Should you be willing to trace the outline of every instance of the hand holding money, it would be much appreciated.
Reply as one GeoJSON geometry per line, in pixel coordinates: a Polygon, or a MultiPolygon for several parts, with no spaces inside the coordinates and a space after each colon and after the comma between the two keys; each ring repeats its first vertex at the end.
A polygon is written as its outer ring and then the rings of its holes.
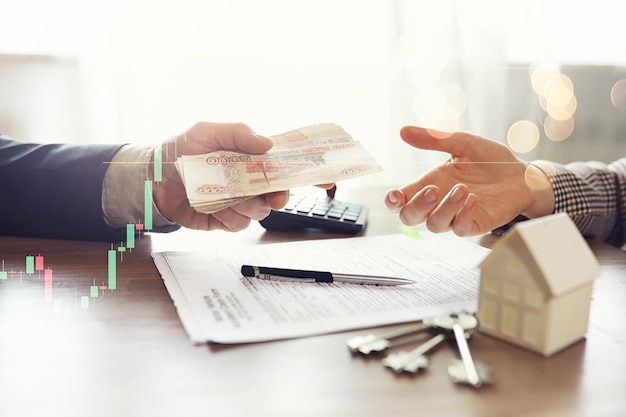
{"type": "Polygon", "coordinates": [[[289,192],[285,191],[265,194],[247,199],[241,203],[210,214],[200,213],[190,206],[184,184],[175,166],[176,158],[182,155],[190,155],[201,154],[224,150],[228,150],[251,154],[261,154],[271,149],[274,143],[270,138],[256,134],[250,127],[242,123],[221,123],[199,122],[180,134],[166,140],[155,148],[151,162],[148,166],[148,178],[153,178],[152,198],[156,208],[160,214],[174,223],[187,228],[201,230],[224,230],[234,232],[242,230],[249,226],[252,220],[261,220],[268,216],[271,210],[283,207],[287,201],[289,192]],[[162,175],[157,176],[159,166],[162,168],[162,175]]]}
{"type": "Polygon", "coordinates": [[[183,182],[190,205],[199,213],[214,213],[256,196],[303,186],[334,183],[343,180],[381,171],[381,167],[365,149],[338,125],[326,123],[314,125],[294,130],[270,137],[274,144],[270,150],[262,154],[255,155],[231,151],[218,151],[197,155],[184,155],[177,158],[175,166],[183,182]]]}

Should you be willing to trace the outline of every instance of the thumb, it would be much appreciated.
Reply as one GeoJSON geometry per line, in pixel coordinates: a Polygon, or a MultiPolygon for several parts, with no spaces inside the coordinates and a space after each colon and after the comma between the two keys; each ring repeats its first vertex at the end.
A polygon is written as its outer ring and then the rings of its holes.
{"type": "MultiPolygon", "coordinates": [[[[273,145],[273,141],[268,137],[257,134],[246,125],[240,125],[242,124],[234,126],[233,137],[233,150],[239,151],[244,153],[257,154],[261,154],[271,149],[273,145]]],[[[225,147],[230,147],[230,144],[225,144],[225,147]]]]}
{"type": "Polygon", "coordinates": [[[185,140],[179,144],[179,150],[183,149],[185,154],[197,154],[221,150],[225,150],[256,154],[264,153],[273,147],[273,143],[271,139],[257,134],[248,126],[242,123],[213,123],[201,122],[194,125],[185,135],[185,140]]]}
{"type": "Polygon", "coordinates": [[[407,143],[412,146],[419,149],[440,151],[454,155],[458,155],[467,147],[467,134],[460,132],[450,133],[452,132],[444,132],[413,126],[406,126],[401,129],[400,134],[401,138],[407,143]]]}

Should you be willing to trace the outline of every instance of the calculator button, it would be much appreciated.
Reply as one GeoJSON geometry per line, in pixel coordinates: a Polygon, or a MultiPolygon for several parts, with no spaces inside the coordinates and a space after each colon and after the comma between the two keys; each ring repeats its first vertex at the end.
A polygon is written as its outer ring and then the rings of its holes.
{"type": "Polygon", "coordinates": [[[269,216],[259,222],[267,229],[281,231],[299,230],[308,228],[319,229],[331,232],[354,234],[362,230],[367,220],[368,209],[364,206],[352,203],[343,202],[326,197],[322,198],[292,194],[287,204],[282,210],[273,210],[269,216]]]}
{"type": "Polygon", "coordinates": [[[342,216],[343,212],[339,211],[336,211],[332,210],[328,213],[327,217],[335,219],[340,219],[342,216]]]}
{"type": "Polygon", "coordinates": [[[328,208],[324,207],[317,207],[312,211],[312,215],[319,216],[325,216],[328,211],[328,208]]]}
{"type": "Polygon", "coordinates": [[[285,210],[291,211],[295,209],[297,205],[296,203],[289,203],[282,209],[285,210]]]}

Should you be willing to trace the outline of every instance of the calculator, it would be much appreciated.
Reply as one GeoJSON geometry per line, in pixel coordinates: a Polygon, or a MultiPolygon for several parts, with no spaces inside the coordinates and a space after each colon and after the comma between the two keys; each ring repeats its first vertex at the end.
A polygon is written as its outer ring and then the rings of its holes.
{"type": "Polygon", "coordinates": [[[267,231],[301,231],[309,229],[332,233],[351,234],[358,234],[366,225],[369,211],[367,206],[360,204],[342,201],[329,196],[315,196],[291,192],[286,206],[279,210],[272,210],[269,216],[259,222],[267,231]]]}

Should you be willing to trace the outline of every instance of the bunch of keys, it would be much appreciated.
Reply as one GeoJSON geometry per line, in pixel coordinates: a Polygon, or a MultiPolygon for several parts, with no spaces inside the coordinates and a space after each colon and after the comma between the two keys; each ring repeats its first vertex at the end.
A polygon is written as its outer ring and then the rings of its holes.
{"type": "Polygon", "coordinates": [[[453,360],[448,369],[448,373],[453,382],[468,384],[476,388],[491,381],[491,372],[487,364],[473,360],[468,347],[467,340],[478,327],[478,322],[475,316],[467,313],[460,313],[449,315],[443,315],[425,319],[419,323],[393,331],[375,335],[356,336],[347,341],[347,345],[352,352],[359,352],[365,354],[382,351],[391,347],[399,341],[404,341],[428,329],[437,334],[411,351],[401,351],[390,354],[383,359],[383,365],[399,373],[404,372],[416,373],[420,370],[428,367],[431,361],[424,355],[450,337],[455,339],[462,360],[453,360]]]}

